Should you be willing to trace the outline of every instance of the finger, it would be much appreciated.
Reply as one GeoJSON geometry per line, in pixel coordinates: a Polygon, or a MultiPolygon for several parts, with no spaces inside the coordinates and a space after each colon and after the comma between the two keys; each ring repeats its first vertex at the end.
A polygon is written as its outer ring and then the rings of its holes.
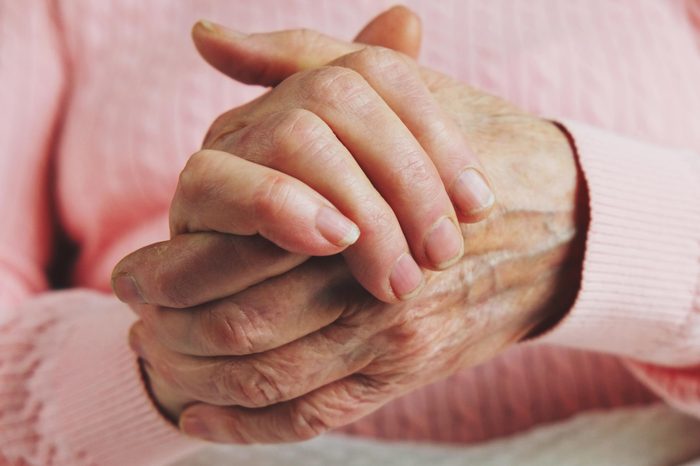
{"type": "Polygon", "coordinates": [[[258,353],[279,347],[312,333],[334,322],[347,308],[351,292],[355,301],[362,291],[357,285],[347,286],[354,282],[340,258],[330,258],[321,260],[317,259],[297,267],[293,273],[271,278],[236,295],[187,309],[177,309],[146,305],[136,306],[147,330],[170,351],[196,356],[231,356],[258,353]]]}
{"type": "Polygon", "coordinates": [[[367,24],[356,37],[354,42],[385,47],[405,54],[416,60],[420,50],[422,32],[420,18],[413,12],[405,6],[397,5],[380,14],[367,24]]]}
{"type": "MultiPolygon", "coordinates": [[[[259,122],[213,142],[215,148],[238,154],[251,161],[267,166],[296,178],[321,194],[357,225],[362,233],[358,241],[345,254],[359,282],[379,299],[392,302],[398,297],[410,296],[421,284],[422,274],[410,255],[407,241],[394,211],[378,191],[346,147],[339,141],[331,128],[319,117],[310,111],[299,109],[293,109],[274,113],[263,117],[259,122]],[[395,264],[403,257],[408,266],[402,262],[398,273],[393,272],[395,264]],[[408,277],[401,278],[400,273],[408,277]]],[[[406,226],[413,229],[416,223],[431,220],[418,218],[418,213],[408,219],[414,222],[406,226]]],[[[444,211],[450,212],[449,202],[445,201],[444,211]]],[[[414,244],[420,249],[423,244],[414,244]]],[[[434,267],[433,263],[426,263],[430,267],[434,267]]]]}
{"type": "MultiPolygon", "coordinates": [[[[130,343],[139,356],[150,364],[152,370],[184,397],[216,405],[234,405],[248,407],[264,407],[298,397],[327,384],[345,377],[367,366],[374,357],[371,351],[359,344],[357,338],[345,336],[341,338],[328,337],[328,332],[317,332],[282,347],[258,354],[234,357],[195,357],[167,350],[143,325],[136,324],[132,328],[130,343]]],[[[346,334],[347,329],[339,329],[346,334]]]]}
{"type": "MultiPolygon", "coordinates": [[[[192,32],[193,41],[200,54],[210,65],[239,82],[273,87],[291,75],[303,70],[320,67],[342,56],[366,48],[362,43],[342,41],[309,29],[301,29],[252,34],[243,34],[221,25],[205,21],[200,21],[194,25],[192,32]]],[[[446,76],[421,66],[420,74],[428,87],[449,80],[446,76]]],[[[378,33],[381,28],[377,25],[368,29],[369,43],[374,43],[372,35],[378,33]]],[[[406,20],[406,27],[411,30],[410,20],[406,20]]],[[[392,47],[392,43],[375,45],[392,47]]],[[[402,48],[411,49],[407,42],[402,48]]]]}
{"type": "Polygon", "coordinates": [[[149,245],[134,252],[123,259],[115,266],[112,276],[113,289],[118,298],[127,303],[148,303],[177,308],[188,307],[242,291],[252,285],[292,269],[306,260],[306,256],[292,254],[259,237],[238,237],[213,233],[181,234],[168,241],[149,245]]]}
{"type": "MultiPolygon", "coordinates": [[[[195,45],[202,57],[214,67],[232,78],[244,83],[274,86],[292,74],[303,69],[320,66],[342,55],[362,48],[361,44],[351,44],[333,39],[310,30],[283,31],[278,33],[245,35],[209,21],[200,21],[193,26],[192,35],[195,45]]],[[[396,6],[378,15],[360,32],[355,41],[360,43],[383,46],[405,53],[414,58],[418,55],[421,39],[421,27],[419,17],[404,6],[396,6]]]]}
{"type": "MultiPolygon", "coordinates": [[[[180,414],[185,406],[198,401],[184,396],[180,393],[172,386],[155,373],[149,363],[139,357],[138,361],[142,371],[143,381],[149,392],[157,402],[157,406],[160,412],[170,421],[177,424],[180,414]]],[[[133,325],[140,325],[140,320],[133,325]]],[[[130,341],[132,348],[134,347],[130,341]]]]}
{"type": "MultiPolygon", "coordinates": [[[[425,83],[415,63],[403,55],[381,47],[367,47],[362,50],[345,55],[335,60],[330,64],[349,68],[358,72],[384,100],[417,139],[434,163],[457,211],[459,220],[463,222],[476,222],[486,217],[495,203],[495,197],[478,158],[468,145],[456,123],[438,105],[425,83]]],[[[237,130],[241,126],[237,118],[230,118],[237,124],[228,129],[225,124],[217,129],[219,134],[237,130]]]]}
{"type": "Polygon", "coordinates": [[[242,83],[269,86],[274,86],[293,74],[301,70],[320,66],[350,51],[362,49],[363,44],[349,44],[320,34],[312,30],[302,29],[247,35],[208,21],[200,21],[193,26],[192,35],[194,43],[201,56],[211,65],[228,76],[242,83]],[[319,42],[323,43],[322,47],[317,47],[319,42]]]}
{"type": "Polygon", "coordinates": [[[171,206],[170,215],[171,232],[173,236],[184,232],[211,231],[240,235],[260,234],[282,248],[295,253],[314,255],[328,255],[338,253],[357,240],[360,234],[359,228],[319,194],[305,184],[286,174],[220,151],[202,150],[191,157],[181,175],[171,206]]]}
{"type": "Polygon", "coordinates": [[[356,70],[381,97],[415,137],[433,162],[462,221],[475,221],[484,218],[496,200],[483,174],[483,169],[477,157],[467,144],[453,119],[444,113],[422,80],[413,61],[400,54],[381,47],[370,47],[341,57],[330,64],[356,70]]]}
{"type": "MultiPolygon", "coordinates": [[[[459,259],[463,246],[462,235],[458,228],[455,212],[438,172],[427,153],[396,114],[359,73],[345,67],[331,66],[298,73],[274,89],[256,110],[263,113],[282,104],[291,108],[299,107],[311,111],[324,120],[350,152],[385,200],[389,203],[397,217],[410,247],[413,256],[419,264],[427,268],[442,269],[459,259]]],[[[356,257],[348,255],[347,259],[352,270],[358,273],[371,259],[367,257],[356,257]]]]}
{"type": "MultiPolygon", "coordinates": [[[[283,79],[299,70],[321,65],[334,55],[346,55],[338,52],[344,48],[365,70],[369,64],[379,71],[372,83],[383,97],[387,97],[381,90],[379,84],[384,83],[383,89],[390,90],[394,88],[393,83],[403,83],[400,79],[392,78],[384,66],[371,65],[371,55],[381,53],[375,48],[365,49],[356,54],[351,52],[358,49],[351,44],[346,44],[312,31],[287,31],[249,36],[241,36],[220,26],[213,26],[204,34],[198,34],[199,28],[195,27],[195,39],[204,44],[211,42],[218,44],[218,48],[203,47],[211,53],[216,48],[216,63],[226,63],[227,74],[239,80],[237,73],[248,73],[258,77],[261,73],[275,76],[283,79]]],[[[401,104],[410,110],[401,115],[402,119],[412,116],[411,120],[430,130],[419,132],[423,137],[421,142],[431,146],[446,145],[438,154],[442,160],[438,160],[440,173],[455,203],[461,222],[475,222],[486,217],[495,200],[491,187],[484,176],[484,172],[476,156],[470,151],[454,123],[450,123],[443,129],[442,124],[450,120],[443,115],[434,122],[418,111],[411,111],[412,99],[406,97],[407,93],[393,92],[396,97],[392,102],[401,104]],[[433,139],[439,131],[443,133],[441,138],[433,139]]],[[[367,35],[371,36],[373,31],[384,31],[391,22],[389,18],[410,17],[412,13],[395,8],[386,13],[386,18],[375,26],[369,25],[367,35]]],[[[430,112],[442,114],[424,84],[421,96],[427,94],[432,103],[430,112]]],[[[417,79],[429,82],[431,74],[416,68],[413,73],[417,79]]],[[[276,84],[282,79],[271,79],[267,76],[261,83],[267,79],[269,84],[276,84]]],[[[395,64],[401,61],[398,53],[390,63],[395,64]]],[[[402,89],[407,85],[397,87],[402,89]]],[[[429,153],[434,154],[426,147],[429,153]]]]}
{"type": "Polygon", "coordinates": [[[373,412],[391,399],[392,395],[387,388],[368,377],[359,374],[350,376],[322,387],[300,398],[260,409],[215,406],[199,403],[189,406],[181,415],[179,424],[182,431],[187,435],[209,441],[225,443],[269,443],[292,442],[307,440],[334,429],[351,423],[373,412]]]}

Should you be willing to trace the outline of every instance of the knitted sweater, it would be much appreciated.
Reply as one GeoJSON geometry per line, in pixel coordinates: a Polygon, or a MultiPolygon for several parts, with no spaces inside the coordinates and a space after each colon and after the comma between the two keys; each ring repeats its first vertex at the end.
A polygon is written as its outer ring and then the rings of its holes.
{"type": "MultiPolygon", "coordinates": [[[[134,249],[168,237],[167,212],[180,169],[199,145],[213,117],[260,94],[261,89],[234,83],[208,67],[197,55],[188,37],[191,24],[203,17],[247,32],[307,26],[348,40],[371,17],[392,3],[388,0],[260,0],[104,1],[0,0],[0,367],[0,465],[145,465],[166,463],[201,444],[185,438],[157,414],[146,392],[125,335],[136,317],[109,292],[109,275],[116,261],[134,249]],[[53,225],[59,225],[80,250],[68,291],[50,291],[45,270],[55,251],[53,225]]],[[[589,193],[591,214],[580,295],[564,321],[537,341],[516,346],[494,360],[403,397],[344,430],[349,433],[384,438],[476,443],[591,409],[643,403],[659,397],[690,414],[700,414],[700,0],[492,0],[408,1],[424,20],[423,63],[511,101],[529,111],[562,122],[573,136],[589,193]]]]}

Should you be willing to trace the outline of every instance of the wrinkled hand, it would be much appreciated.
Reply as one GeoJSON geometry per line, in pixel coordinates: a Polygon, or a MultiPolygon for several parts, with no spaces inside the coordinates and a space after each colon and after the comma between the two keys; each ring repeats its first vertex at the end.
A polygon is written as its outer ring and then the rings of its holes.
{"type": "MultiPolygon", "coordinates": [[[[275,442],[305,439],[357,419],[407,391],[487,359],[529,333],[545,327],[569,308],[577,289],[583,224],[576,211],[582,202],[572,150],[563,133],[552,124],[523,113],[504,102],[432,72],[421,70],[421,76],[445,111],[458,122],[458,128],[481,159],[499,196],[499,206],[486,222],[463,228],[467,254],[456,266],[444,272],[427,274],[424,291],[414,300],[388,304],[375,299],[360,288],[338,256],[304,261],[258,237],[238,237],[212,233],[188,233],[134,253],[117,266],[114,274],[156,278],[138,281],[149,303],[134,305],[143,320],[133,327],[131,343],[144,360],[154,395],[163,409],[189,434],[222,442],[275,442]],[[193,306],[174,310],[162,297],[180,296],[193,306]]],[[[324,54],[307,51],[308,62],[324,54]]]]}
{"type": "MultiPolygon", "coordinates": [[[[312,33],[297,31],[241,37],[222,27],[206,23],[194,28],[194,36],[202,54],[237,78],[276,85],[269,93],[218,118],[209,131],[203,150],[193,155],[182,173],[171,208],[171,235],[201,231],[213,231],[241,235],[259,234],[292,253],[316,256],[335,254],[343,250],[349,268],[358,281],[377,298],[390,303],[416,295],[422,283],[422,267],[437,270],[446,269],[460,259],[464,245],[457,221],[473,221],[483,218],[495,200],[480,172],[481,166],[452,119],[445,115],[421,78],[417,65],[409,57],[386,48],[359,45],[324,64],[306,69],[265,65],[259,65],[261,75],[253,73],[257,65],[246,60],[241,48],[265,55],[261,48],[274,49],[300,41],[313,42],[312,33]],[[220,59],[222,52],[227,52],[235,68],[220,59]],[[245,68],[245,77],[237,70],[245,68]]],[[[308,59],[294,66],[309,66],[308,59]]]]}

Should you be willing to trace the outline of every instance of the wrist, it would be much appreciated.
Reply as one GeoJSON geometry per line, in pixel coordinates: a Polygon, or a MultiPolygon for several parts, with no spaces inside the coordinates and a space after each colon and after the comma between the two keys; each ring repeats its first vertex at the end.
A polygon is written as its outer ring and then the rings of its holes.
{"type": "Polygon", "coordinates": [[[578,157],[574,139],[564,126],[554,121],[549,122],[564,136],[568,145],[567,153],[576,168],[575,182],[571,202],[571,221],[575,232],[564,248],[562,261],[554,270],[552,286],[553,293],[538,312],[536,323],[532,328],[521,340],[526,340],[540,336],[555,327],[567,314],[574,304],[580,290],[587,233],[590,221],[590,213],[588,191],[578,157]]]}

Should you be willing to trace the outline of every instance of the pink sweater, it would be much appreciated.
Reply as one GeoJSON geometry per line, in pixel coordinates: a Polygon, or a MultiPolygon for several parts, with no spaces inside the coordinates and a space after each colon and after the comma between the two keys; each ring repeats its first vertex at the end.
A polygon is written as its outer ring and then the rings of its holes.
{"type": "MultiPolygon", "coordinates": [[[[146,465],[169,461],[200,445],[183,437],[157,414],[145,392],[125,335],[135,316],[109,293],[109,272],[118,259],[139,246],[167,238],[167,210],[179,172],[189,154],[195,151],[213,117],[261,92],[234,83],[204,65],[188,39],[192,23],[202,17],[248,31],[306,26],[348,39],[392,0],[363,0],[350,3],[328,0],[184,1],[0,1],[0,363],[0,464],[63,465],[146,465]],[[52,251],[52,219],[57,219],[81,250],[70,291],[48,291],[44,271],[52,251]]],[[[566,417],[583,410],[649,402],[657,396],[692,415],[700,414],[700,0],[614,0],[444,1],[407,1],[425,19],[423,62],[512,101],[530,111],[562,121],[574,136],[590,195],[591,221],[580,296],[564,322],[537,342],[519,346],[488,363],[411,394],[346,429],[350,433],[387,438],[477,442],[566,417]]]]}

